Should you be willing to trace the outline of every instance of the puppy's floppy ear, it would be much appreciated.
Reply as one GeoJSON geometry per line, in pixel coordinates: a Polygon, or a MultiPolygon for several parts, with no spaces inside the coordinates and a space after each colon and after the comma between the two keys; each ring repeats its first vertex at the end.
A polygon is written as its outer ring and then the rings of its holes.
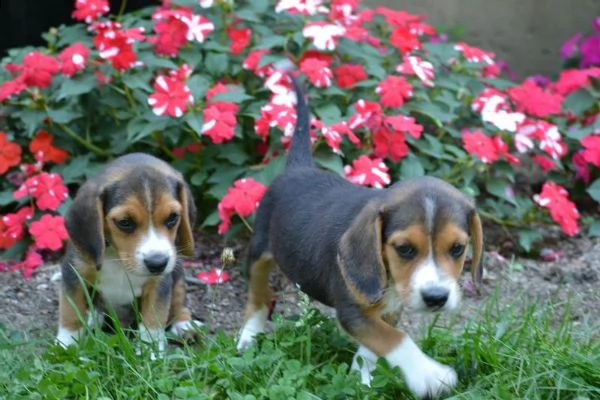
{"type": "Polygon", "coordinates": [[[341,236],[338,258],[338,264],[343,278],[353,294],[358,297],[358,301],[368,306],[378,304],[383,298],[387,277],[382,252],[382,211],[378,204],[368,203],[357,216],[347,231],[341,236]]]}
{"type": "Polygon", "coordinates": [[[185,256],[192,256],[194,251],[194,241],[192,229],[196,221],[196,209],[189,186],[183,181],[178,181],[177,185],[178,195],[183,208],[181,221],[179,227],[177,237],[177,245],[182,251],[185,256]]]}
{"type": "Polygon", "coordinates": [[[65,226],[69,234],[70,240],[83,256],[88,258],[98,269],[101,266],[105,248],[104,223],[104,216],[102,198],[102,190],[96,183],[86,182],[79,190],[67,211],[65,217],[65,226]]]}
{"type": "Polygon", "coordinates": [[[471,269],[473,282],[476,286],[480,286],[482,282],[483,268],[483,237],[482,224],[479,216],[476,210],[474,209],[469,216],[470,222],[470,231],[472,246],[472,260],[471,269]]]}

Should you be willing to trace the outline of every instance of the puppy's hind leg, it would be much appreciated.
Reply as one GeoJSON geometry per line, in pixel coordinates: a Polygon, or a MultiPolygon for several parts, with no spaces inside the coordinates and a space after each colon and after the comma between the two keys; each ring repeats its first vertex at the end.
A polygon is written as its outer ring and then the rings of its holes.
{"type": "Polygon", "coordinates": [[[268,281],[270,272],[275,264],[274,260],[269,253],[264,251],[260,253],[258,257],[254,257],[254,250],[258,250],[256,244],[256,237],[252,240],[248,264],[249,284],[247,301],[245,311],[244,324],[238,341],[237,348],[239,352],[252,344],[256,335],[264,332],[266,323],[268,318],[268,305],[271,298],[271,292],[268,281]]]}

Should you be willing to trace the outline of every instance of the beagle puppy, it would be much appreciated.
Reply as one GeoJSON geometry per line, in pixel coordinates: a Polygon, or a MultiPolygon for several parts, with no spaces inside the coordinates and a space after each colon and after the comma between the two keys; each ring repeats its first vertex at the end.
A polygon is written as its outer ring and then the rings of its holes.
{"type": "Polygon", "coordinates": [[[61,266],[62,279],[59,301],[59,324],[56,341],[64,347],[73,344],[84,330],[84,317],[91,326],[95,319],[102,326],[104,313],[113,312],[122,320],[130,320],[139,313],[141,317],[138,326],[141,341],[155,343],[161,354],[166,344],[165,328],[170,327],[171,332],[180,337],[193,331],[194,324],[201,324],[192,320],[191,313],[186,304],[186,292],[183,268],[178,260],[180,254],[192,256],[194,247],[192,229],[196,216],[196,209],[188,186],[180,173],[163,161],[147,154],[133,153],[118,158],[108,164],[94,178],[87,181],[77,193],[65,216],[65,225],[70,237],[61,266]]]}
{"type": "Polygon", "coordinates": [[[387,189],[372,189],[358,186],[331,172],[318,169],[313,161],[309,133],[309,110],[297,82],[292,78],[297,98],[297,124],[284,171],[270,186],[258,208],[254,230],[249,246],[247,264],[249,280],[244,322],[237,345],[239,352],[251,344],[257,334],[264,332],[271,295],[267,279],[271,270],[276,264],[308,296],[335,309],[337,320],[341,328],[358,342],[359,347],[351,367],[360,373],[362,383],[369,385],[378,356],[385,358],[390,365],[399,367],[410,390],[419,397],[436,396],[453,387],[458,380],[455,371],[424,354],[408,335],[396,328],[401,307],[418,311],[438,311],[455,309],[460,304],[461,294],[458,281],[462,271],[470,238],[473,246],[472,273],[474,282],[481,279],[482,226],[473,201],[444,181],[431,177],[422,177],[399,182],[387,189]]]}

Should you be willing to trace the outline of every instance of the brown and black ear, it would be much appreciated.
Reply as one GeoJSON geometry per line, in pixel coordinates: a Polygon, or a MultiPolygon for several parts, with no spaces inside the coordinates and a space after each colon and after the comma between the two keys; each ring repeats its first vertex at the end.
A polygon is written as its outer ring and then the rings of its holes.
{"type": "Polygon", "coordinates": [[[369,203],[357,216],[347,231],[341,236],[338,258],[338,263],[342,276],[349,288],[351,293],[355,295],[360,303],[370,306],[380,303],[383,298],[387,277],[382,252],[382,215],[380,207],[375,204],[369,203]]]}
{"type": "Polygon", "coordinates": [[[101,188],[95,183],[88,182],[81,187],[76,195],[65,216],[65,225],[69,235],[70,239],[79,252],[98,268],[100,268],[102,263],[105,247],[104,224],[104,219],[103,206],[101,196],[101,188]]]}
{"type": "Polygon", "coordinates": [[[177,236],[177,245],[184,255],[189,256],[193,256],[194,250],[194,241],[192,229],[196,221],[197,212],[189,186],[184,181],[178,181],[178,195],[183,208],[182,217],[177,236]]]}
{"type": "Polygon", "coordinates": [[[481,220],[476,210],[472,210],[470,217],[470,231],[472,246],[472,259],[471,270],[473,283],[478,287],[481,285],[483,272],[483,233],[481,220]]]}

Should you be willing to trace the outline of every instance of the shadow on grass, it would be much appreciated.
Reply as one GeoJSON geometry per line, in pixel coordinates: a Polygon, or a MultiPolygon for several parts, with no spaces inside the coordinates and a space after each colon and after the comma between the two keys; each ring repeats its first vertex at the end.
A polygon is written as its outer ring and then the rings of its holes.
{"type": "MultiPolygon", "coordinates": [[[[135,355],[137,340],[125,329],[117,328],[115,334],[95,332],[84,337],[77,348],[63,349],[41,340],[0,328],[0,399],[230,399],[411,399],[397,369],[391,369],[382,359],[378,364],[371,389],[360,385],[358,375],[348,370],[356,346],[338,330],[335,322],[325,317],[317,310],[306,306],[302,314],[294,318],[275,320],[273,332],[259,336],[257,344],[239,356],[235,349],[235,339],[220,332],[210,335],[201,328],[199,342],[193,345],[172,345],[163,359],[151,361],[147,353],[135,355]]],[[[424,351],[439,361],[453,366],[459,374],[460,386],[446,398],[463,399],[600,399],[600,343],[590,322],[573,320],[568,304],[553,304],[549,302],[529,302],[524,305],[518,296],[512,304],[500,305],[495,295],[485,301],[479,316],[468,321],[452,320],[442,325],[435,317],[422,336],[415,338],[424,351]]]]}

